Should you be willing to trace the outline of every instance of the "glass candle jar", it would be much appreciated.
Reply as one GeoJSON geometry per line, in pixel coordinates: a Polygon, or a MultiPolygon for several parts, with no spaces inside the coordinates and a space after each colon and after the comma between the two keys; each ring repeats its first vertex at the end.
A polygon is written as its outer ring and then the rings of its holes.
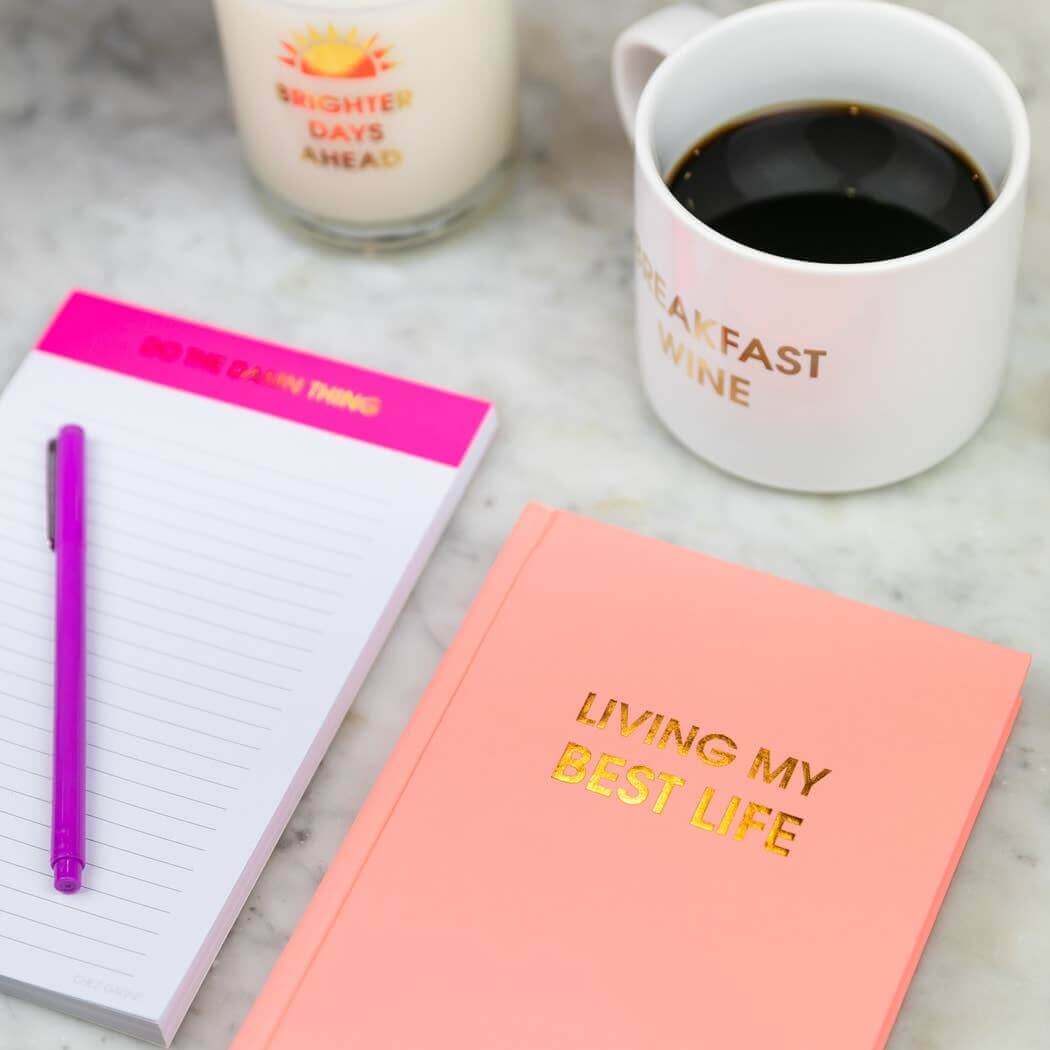
{"type": "Polygon", "coordinates": [[[311,233],[341,246],[367,248],[398,245],[434,238],[485,203],[501,183],[510,166],[517,125],[517,70],[512,0],[215,0],[233,104],[247,164],[261,193],[280,213],[311,233]]]}

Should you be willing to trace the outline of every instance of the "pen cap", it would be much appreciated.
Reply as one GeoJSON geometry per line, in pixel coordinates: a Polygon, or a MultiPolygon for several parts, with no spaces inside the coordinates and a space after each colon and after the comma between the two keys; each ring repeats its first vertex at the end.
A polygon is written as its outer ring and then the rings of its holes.
{"type": "Polygon", "coordinates": [[[52,489],[50,503],[53,520],[51,532],[54,546],[67,542],[83,543],[85,530],[84,502],[85,460],[85,436],[81,426],[67,425],[62,427],[56,440],[50,480],[52,489]]]}

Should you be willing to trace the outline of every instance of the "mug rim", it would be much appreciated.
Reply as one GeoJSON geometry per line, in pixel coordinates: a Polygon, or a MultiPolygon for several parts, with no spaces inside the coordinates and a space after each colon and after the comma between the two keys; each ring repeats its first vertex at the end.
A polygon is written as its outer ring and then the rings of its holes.
{"type": "Polygon", "coordinates": [[[786,11],[821,10],[838,16],[851,9],[843,0],[778,0],[729,15],[688,41],[665,58],[646,84],[637,107],[635,129],[635,157],[640,171],[663,192],[667,207],[696,233],[701,233],[723,248],[743,258],[796,272],[870,273],[920,265],[944,255],[980,235],[1000,217],[1023,190],[1030,159],[1030,130],[1026,108],[1016,86],[1001,64],[986,48],[958,29],[931,15],[880,0],[863,0],[866,10],[878,10],[881,17],[896,18],[947,38],[970,53],[989,73],[991,85],[1005,103],[1010,125],[1011,155],[1001,188],[983,214],[969,226],[936,245],[915,253],[872,262],[826,263],[780,256],[732,240],[695,216],[672,195],[657,166],[652,131],[656,95],[673,70],[735,25],[781,15],[786,11]]]}

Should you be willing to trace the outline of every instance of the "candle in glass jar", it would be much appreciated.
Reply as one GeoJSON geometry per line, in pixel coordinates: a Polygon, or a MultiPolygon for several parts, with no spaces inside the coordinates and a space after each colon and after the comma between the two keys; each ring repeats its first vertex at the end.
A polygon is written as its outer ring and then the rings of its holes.
{"type": "Polygon", "coordinates": [[[512,0],[249,0],[215,0],[235,113],[248,165],[264,192],[297,217],[307,217],[336,236],[418,230],[464,208],[508,161],[515,137],[517,77],[512,0]]]}

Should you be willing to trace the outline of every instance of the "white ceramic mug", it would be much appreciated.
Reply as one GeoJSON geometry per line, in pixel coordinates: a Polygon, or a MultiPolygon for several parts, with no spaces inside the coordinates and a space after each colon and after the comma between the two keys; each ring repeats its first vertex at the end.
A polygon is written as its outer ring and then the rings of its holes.
{"type": "Polygon", "coordinates": [[[1029,132],[1023,102],[1006,73],[986,51],[959,32],[926,15],[876,0],[779,0],[721,20],[689,3],[667,8],[630,27],[618,40],[613,54],[613,84],[625,124],[635,143],[637,338],[644,385],[659,418],[693,452],[731,473],[771,486],[818,492],[857,490],[889,483],[922,471],[954,452],[978,430],[998,396],[1006,363],[1029,160],[1029,132]],[[899,259],[844,265],[796,261],[767,254],[727,239],[694,217],[670,193],[664,181],[680,159],[703,137],[736,118],[769,106],[831,100],[873,105],[900,112],[937,129],[975,160],[996,192],[994,203],[973,225],[940,245],[899,259]]]}

